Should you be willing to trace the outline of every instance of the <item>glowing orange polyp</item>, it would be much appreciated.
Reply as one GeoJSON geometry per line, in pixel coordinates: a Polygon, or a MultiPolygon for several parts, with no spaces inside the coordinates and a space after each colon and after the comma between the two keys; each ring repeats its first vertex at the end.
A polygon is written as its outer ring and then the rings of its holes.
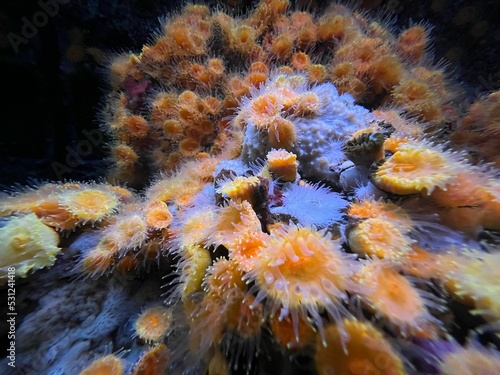
{"type": "Polygon", "coordinates": [[[171,324],[172,316],[171,312],[162,306],[157,306],[145,310],[138,318],[135,323],[135,330],[138,337],[148,342],[157,342],[165,337],[171,324]]]}
{"type": "Polygon", "coordinates": [[[169,357],[169,351],[165,344],[161,343],[155,346],[144,353],[135,366],[132,375],[156,375],[165,374],[167,369],[169,357]]]}
{"type": "MultiPolygon", "coordinates": [[[[349,283],[348,276],[352,271],[349,262],[337,248],[337,244],[329,239],[327,235],[308,228],[299,228],[289,225],[273,236],[256,259],[254,268],[250,273],[260,288],[258,299],[265,295],[275,303],[283,307],[286,311],[292,309],[298,312],[305,319],[306,311],[317,315],[316,309],[322,306],[328,309],[333,314],[344,295],[345,288],[349,283]]],[[[293,318],[294,324],[299,323],[293,318]]]]}
{"type": "Polygon", "coordinates": [[[259,257],[263,247],[268,239],[268,235],[260,231],[250,228],[235,233],[235,240],[228,242],[226,245],[229,251],[229,257],[235,260],[238,265],[238,268],[246,272],[250,271],[254,266],[255,259],[259,257]]]}
{"type": "Polygon", "coordinates": [[[101,220],[112,213],[118,206],[119,202],[117,196],[110,191],[89,188],[84,190],[74,191],[69,191],[61,195],[61,205],[68,211],[82,221],[96,221],[101,220]]]}
{"type": "Polygon", "coordinates": [[[358,273],[358,281],[365,289],[361,293],[361,298],[374,313],[385,318],[390,322],[403,331],[418,331],[425,322],[428,315],[424,302],[417,291],[404,276],[400,275],[396,270],[378,261],[374,261],[366,266],[358,273]]]}
{"type": "Polygon", "coordinates": [[[124,367],[120,359],[113,355],[107,355],[96,360],[79,374],[82,375],[122,375],[124,372],[124,367]]]}
{"type": "Polygon", "coordinates": [[[348,337],[347,341],[343,339],[344,333],[336,326],[331,325],[326,328],[326,345],[324,345],[318,337],[316,344],[315,363],[319,374],[352,375],[377,374],[394,375],[402,375],[406,374],[402,361],[389,343],[379,331],[369,323],[352,320],[344,319],[342,323],[343,328],[348,337]]]}

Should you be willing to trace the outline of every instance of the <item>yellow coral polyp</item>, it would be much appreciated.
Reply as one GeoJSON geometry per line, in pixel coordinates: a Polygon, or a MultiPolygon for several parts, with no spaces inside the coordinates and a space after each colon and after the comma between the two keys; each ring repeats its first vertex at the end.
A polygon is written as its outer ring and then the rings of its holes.
{"type": "Polygon", "coordinates": [[[204,244],[210,234],[210,228],[206,224],[212,222],[217,218],[215,211],[211,210],[204,210],[202,211],[197,211],[184,221],[180,227],[174,229],[174,235],[178,244],[181,249],[187,248],[188,249],[196,245],[204,244]]]}
{"type": "Polygon", "coordinates": [[[326,342],[326,346],[318,339],[316,344],[315,363],[319,374],[351,375],[372,374],[401,375],[406,374],[402,361],[383,334],[369,323],[355,320],[344,319],[342,323],[342,331],[338,326],[330,325],[325,329],[326,342]],[[343,329],[348,337],[347,341],[343,337],[344,333],[343,329]]]}
{"type": "Polygon", "coordinates": [[[135,333],[138,337],[147,342],[158,342],[166,336],[170,328],[172,321],[172,312],[163,306],[155,306],[148,309],[141,313],[134,323],[135,333]]]}
{"type": "Polygon", "coordinates": [[[243,280],[243,272],[239,269],[238,265],[235,261],[223,259],[219,259],[209,268],[205,283],[207,292],[212,293],[218,296],[223,296],[233,289],[236,288],[243,290],[245,287],[245,283],[243,280]]]}
{"type": "Polygon", "coordinates": [[[103,219],[109,215],[115,212],[119,204],[119,199],[113,192],[102,189],[87,188],[87,189],[67,191],[60,196],[60,203],[62,207],[83,222],[95,222],[103,219]]]}
{"type": "Polygon", "coordinates": [[[154,229],[164,229],[168,227],[171,223],[173,219],[173,216],[169,210],[167,205],[163,202],[159,201],[156,201],[148,205],[146,213],[146,218],[145,218],[147,226],[154,229]]]}
{"type": "Polygon", "coordinates": [[[118,218],[115,224],[110,228],[108,236],[119,249],[130,249],[137,248],[143,244],[147,237],[147,225],[144,219],[139,215],[133,214],[124,217],[118,218]]]}
{"type": "Polygon", "coordinates": [[[13,217],[9,219],[5,226],[0,228],[0,242],[2,250],[0,250],[0,284],[4,283],[7,279],[8,271],[11,267],[15,268],[15,274],[19,277],[27,277],[30,270],[35,270],[51,266],[55,263],[56,255],[62,250],[58,247],[59,237],[55,231],[44,223],[33,214],[29,214],[23,217],[13,217]]]}
{"type": "Polygon", "coordinates": [[[349,245],[353,251],[363,256],[376,257],[382,259],[386,258],[395,261],[401,261],[406,255],[412,251],[411,245],[414,242],[404,234],[408,231],[403,227],[394,224],[381,217],[379,218],[369,218],[357,224],[348,234],[348,241],[349,245]]]}
{"type": "Polygon", "coordinates": [[[381,189],[396,194],[402,195],[415,194],[431,194],[433,190],[437,187],[445,188],[447,183],[456,177],[461,165],[452,158],[449,154],[429,148],[424,144],[420,145],[416,144],[401,144],[398,149],[383,165],[379,167],[373,177],[374,184],[381,189]]]}
{"type": "Polygon", "coordinates": [[[475,313],[481,315],[486,319],[492,321],[498,321],[500,318],[500,269],[498,265],[500,264],[500,253],[496,252],[492,253],[479,252],[475,251],[465,251],[464,255],[453,257],[453,267],[443,269],[443,274],[445,282],[445,287],[458,299],[464,303],[474,305],[476,309],[475,313]]]}
{"type": "Polygon", "coordinates": [[[180,263],[181,281],[181,288],[180,293],[182,301],[187,305],[189,302],[188,297],[193,293],[202,291],[202,286],[206,271],[212,262],[209,251],[199,245],[195,245],[185,250],[183,255],[185,259],[180,263]]]}
{"type": "Polygon", "coordinates": [[[108,355],[97,359],[93,362],[86,368],[80,372],[80,375],[122,375],[124,372],[124,366],[122,362],[119,358],[114,355],[108,355]]]}
{"type": "Polygon", "coordinates": [[[245,200],[252,203],[254,192],[256,187],[261,182],[257,176],[242,177],[244,176],[239,176],[231,180],[223,183],[220,187],[216,189],[216,192],[220,194],[224,197],[231,199],[236,202],[241,202],[245,200]]]}

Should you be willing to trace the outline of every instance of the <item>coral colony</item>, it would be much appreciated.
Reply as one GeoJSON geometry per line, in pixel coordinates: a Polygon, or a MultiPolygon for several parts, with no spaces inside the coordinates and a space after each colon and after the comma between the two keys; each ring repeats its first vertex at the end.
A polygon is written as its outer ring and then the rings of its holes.
{"type": "Polygon", "coordinates": [[[185,374],[278,373],[357,374],[500,374],[500,354],[494,346],[500,318],[500,253],[494,232],[500,230],[499,134],[500,92],[493,93],[473,104],[467,114],[458,115],[454,85],[442,66],[433,65],[429,53],[429,30],[419,23],[396,33],[387,22],[374,19],[348,6],[333,3],[321,15],[292,9],[287,0],[261,0],[249,14],[236,16],[202,5],[189,5],[166,20],[152,42],[139,52],[114,56],[108,69],[112,88],[102,115],[104,128],[109,134],[111,167],[106,181],[47,183],[3,194],[0,201],[1,225],[0,280],[6,285],[13,266],[18,283],[28,280],[16,303],[36,305],[22,317],[16,333],[16,373],[22,374],[185,374]]]}

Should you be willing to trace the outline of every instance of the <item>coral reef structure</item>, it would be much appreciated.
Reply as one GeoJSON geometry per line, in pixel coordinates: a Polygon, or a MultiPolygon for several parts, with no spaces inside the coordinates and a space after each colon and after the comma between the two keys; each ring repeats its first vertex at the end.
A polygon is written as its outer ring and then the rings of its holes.
{"type": "Polygon", "coordinates": [[[476,102],[465,116],[449,117],[458,99],[445,70],[431,63],[429,29],[420,24],[395,32],[386,21],[374,19],[348,5],[332,4],[319,15],[293,9],[287,0],[261,0],[248,14],[236,18],[218,8],[189,4],[178,14],[166,18],[156,38],[139,52],[114,55],[109,67],[111,89],[102,113],[103,127],[110,135],[110,169],[105,182],[45,183],[0,195],[0,283],[6,284],[12,268],[24,291],[16,304],[24,317],[17,330],[18,370],[23,374],[260,374],[270,368],[277,373],[358,374],[467,374],[498,373],[498,330],[500,321],[499,282],[500,179],[497,167],[484,161],[498,162],[498,92],[476,102]]]}

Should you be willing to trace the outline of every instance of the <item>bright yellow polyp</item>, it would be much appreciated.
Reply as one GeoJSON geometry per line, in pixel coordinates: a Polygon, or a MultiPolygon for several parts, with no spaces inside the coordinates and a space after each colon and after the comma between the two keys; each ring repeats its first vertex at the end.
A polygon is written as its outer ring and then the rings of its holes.
{"type": "Polygon", "coordinates": [[[22,277],[26,277],[29,271],[52,266],[56,260],[56,256],[61,249],[57,246],[59,242],[59,238],[56,232],[51,228],[47,226],[34,214],[30,214],[23,217],[14,217],[10,219],[4,227],[0,228],[0,285],[6,281],[9,267],[14,267],[16,276],[22,277]]]}
{"type": "Polygon", "coordinates": [[[255,188],[260,182],[259,178],[255,176],[246,177],[239,176],[231,180],[223,183],[216,191],[224,196],[229,198],[236,202],[241,202],[245,200],[252,203],[252,198],[255,188]]]}
{"type": "Polygon", "coordinates": [[[411,245],[413,241],[405,235],[404,227],[397,226],[388,221],[387,218],[379,217],[381,218],[370,218],[361,222],[349,232],[348,237],[349,245],[354,252],[363,256],[376,257],[382,259],[386,258],[395,261],[403,259],[405,255],[412,251],[411,245]]]}
{"type": "Polygon", "coordinates": [[[472,304],[476,307],[475,313],[481,315],[487,320],[497,322],[500,317],[500,269],[498,266],[500,263],[500,253],[471,252],[468,256],[464,256],[456,257],[454,263],[455,268],[445,272],[445,285],[449,292],[464,303],[468,302],[472,304]]]}
{"type": "Polygon", "coordinates": [[[61,204],[66,210],[82,221],[98,221],[113,213],[119,203],[119,201],[116,195],[110,191],[106,191],[98,189],[86,189],[84,190],[72,190],[64,192],[60,197],[61,204]]]}
{"type": "Polygon", "coordinates": [[[454,161],[445,153],[428,148],[424,145],[406,144],[401,144],[397,151],[382,165],[378,169],[373,178],[373,183],[381,189],[394,194],[404,195],[421,193],[429,195],[437,187],[445,188],[446,184],[451,180],[456,177],[458,170],[458,163],[454,161]]]}

